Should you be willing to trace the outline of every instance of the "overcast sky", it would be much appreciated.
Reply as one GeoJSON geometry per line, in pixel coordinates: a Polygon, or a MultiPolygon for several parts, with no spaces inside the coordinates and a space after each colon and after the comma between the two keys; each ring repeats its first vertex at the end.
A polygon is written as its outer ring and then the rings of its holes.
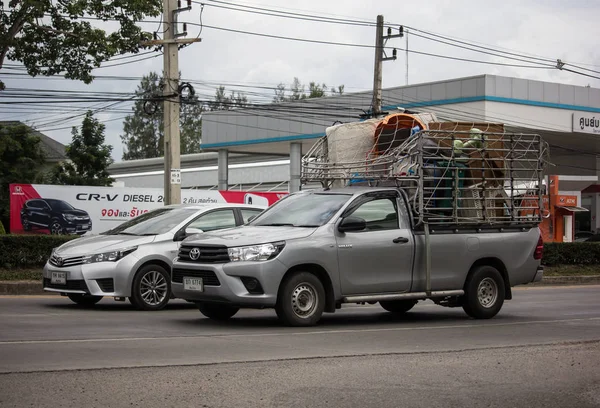
{"type": "MultiPolygon", "coordinates": [[[[375,41],[375,27],[323,23],[254,14],[215,7],[217,3],[207,0],[202,15],[202,41],[180,51],[180,68],[183,78],[207,83],[206,87],[195,87],[201,98],[208,98],[219,84],[254,85],[273,87],[282,82],[289,86],[295,76],[305,83],[314,81],[332,86],[344,84],[347,92],[372,89],[374,49],[291,41],[216,30],[208,26],[289,37],[355,44],[373,45],[375,41]]],[[[600,0],[523,0],[517,1],[477,0],[426,0],[419,2],[344,0],[306,0],[300,3],[266,0],[226,0],[232,3],[328,17],[375,21],[378,13],[384,15],[386,23],[406,26],[506,51],[573,63],[589,69],[600,71],[599,24],[600,0]]],[[[600,80],[554,69],[536,69],[488,65],[409,54],[409,84],[413,84],[481,74],[493,74],[595,87],[600,87],[600,80]]],[[[71,139],[70,129],[51,130],[80,124],[81,119],[67,120],[77,113],[64,106],[63,112],[48,111],[57,107],[32,107],[18,107],[0,106],[0,120],[27,120],[40,126],[39,130],[66,145],[71,139]]],[[[97,79],[91,86],[63,79],[25,79],[0,74],[8,87],[21,88],[134,92],[138,80],[119,80],[97,79]]],[[[514,64],[521,62],[466,50],[409,35],[409,49],[417,51],[476,60],[514,64]]],[[[139,77],[153,70],[159,72],[163,69],[161,56],[146,61],[95,70],[100,75],[139,77]]],[[[120,140],[124,111],[97,114],[99,119],[106,122],[106,140],[114,146],[113,157],[120,162],[123,149],[120,140]]],[[[399,50],[397,61],[383,62],[383,87],[405,85],[405,53],[399,50]]],[[[180,15],[180,21],[199,23],[201,6],[194,3],[192,11],[180,15]]],[[[228,85],[227,89],[248,90],[265,94],[258,101],[264,101],[273,95],[272,90],[242,88],[238,86],[228,85]]],[[[406,45],[404,37],[389,40],[388,46],[402,48],[406,45]]],[[[188,36],[198,36],[199,27],[189,25],[188,36]]],[[[142,24],[147,31],[158,30],[158,24],[142,24]]],[[[94,102],[78,106],[95,107],[106,105],[94,102]]],[[[132,104],[122,104],[119,109],[129,109],[132,104]]]]}

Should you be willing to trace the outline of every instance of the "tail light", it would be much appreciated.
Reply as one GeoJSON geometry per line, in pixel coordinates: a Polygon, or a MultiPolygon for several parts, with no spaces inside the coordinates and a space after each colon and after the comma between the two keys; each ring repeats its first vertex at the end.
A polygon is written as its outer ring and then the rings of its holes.
{"type": "Polygon", "coordinates": [[[544,245],[543,240],[541,235],[540,235],[534,254],[534,259],[537,260],[541,260],[543,256],[544,245]]]}

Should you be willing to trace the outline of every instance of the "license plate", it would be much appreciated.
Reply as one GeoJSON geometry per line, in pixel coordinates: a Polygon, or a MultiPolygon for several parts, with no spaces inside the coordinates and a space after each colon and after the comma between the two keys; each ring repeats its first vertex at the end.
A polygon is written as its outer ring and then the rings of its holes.
{"type": "Polygon", "coordinates": [[[89,229],[89,225],[82,225],[81,228],[84,229],[89,229]]]}
{"type": "Polygon", "coordinates": [[[187,290],[203,292],[203,280],[202,278],[198,278],[184,277],[183,280],[184,290],[187,290]]]}
{"type": "Polygon", "coordinates": [[[66,285],[66,272],[52,272],[51,275],[51,283],[54,284],[62,285],[66,285]]]}

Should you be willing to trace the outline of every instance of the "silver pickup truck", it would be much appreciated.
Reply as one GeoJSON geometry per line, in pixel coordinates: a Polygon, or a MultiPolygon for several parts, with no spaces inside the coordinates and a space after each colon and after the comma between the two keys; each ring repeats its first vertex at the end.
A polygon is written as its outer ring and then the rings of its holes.
{"type": "Polygon", "coordinates": [[[491,318],[499,312],[505,300],[512,299],[511,287],[541,280],[543,273],[541,263],[543,244],[537,224],[499,227],[431,228],[415,227],[406,193],[401,189],[390,187],[344,187],[346,188],[303,191],[292,194],[274,204],[245,226],[192,236],[183,241],[172,269],[172,290],[175,297],[194,302],[206,317],[223,321],[236,314],[240,308],[275,308],[278,317],[287,325],[308,326],[316,324],[324,312],[334,312],[344,303],[379,303],[386,311],[399,314],[407,312],[420,300],[430,299],[437,304],[448,307],[461,307],[472,318],[491,318]]]}

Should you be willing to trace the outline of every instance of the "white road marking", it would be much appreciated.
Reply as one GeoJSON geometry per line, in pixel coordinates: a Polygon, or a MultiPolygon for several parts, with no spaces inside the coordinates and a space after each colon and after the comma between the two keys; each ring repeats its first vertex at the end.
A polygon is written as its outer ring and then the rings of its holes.
{"type": "Polygon", "coordinates": [[[539,324],[567,323],[574,322],[593,321],[600,320],[600,317],[593,317],[589,318],[527,321],[520,322],[477,324],[448,325],[438,326],[427,326],[363,329],[328,330],[308,331],[284,332],[250,333],[208,334],[192,336],[138,337],[110,338],[76,339],[48,340],[32,340],[0,341],[0,346],[7,345],[48,344],[84,343],[101,342],[152,341],[177,340],[210,338],[261,337],[286,336],[317,335],[340,334],[351,334],[377,332],[388,332],[399,331],[422,330],[469,329],[477,328],[498,327],[539,324]]]}

